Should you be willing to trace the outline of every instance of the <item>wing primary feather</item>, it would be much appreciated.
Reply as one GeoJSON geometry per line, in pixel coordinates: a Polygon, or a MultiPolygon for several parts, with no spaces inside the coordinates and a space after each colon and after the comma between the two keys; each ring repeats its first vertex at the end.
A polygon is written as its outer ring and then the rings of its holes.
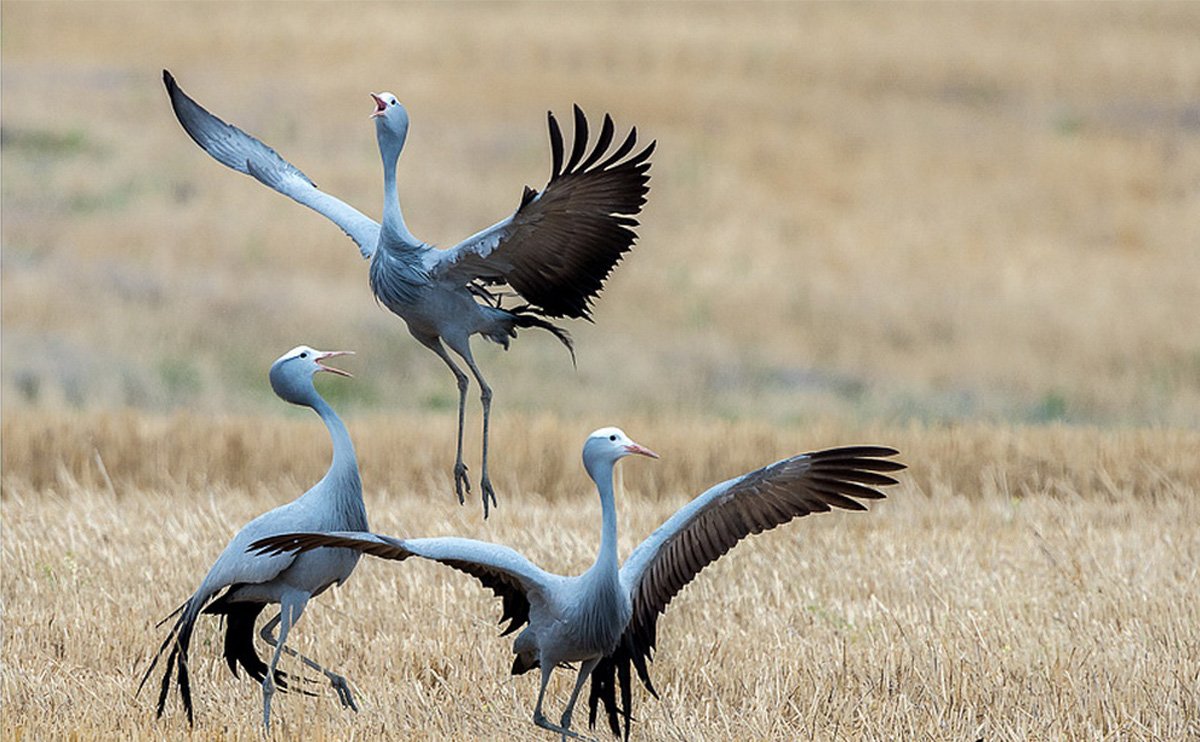
{"type": "Polygon", "coordinates": [[[576,103],[573,107],[574,121],[574,139],[570,158],[563,171],[564,175],[572,173],[585,152],[588,138],[588,126],[586,117],[580,107],[576,103]]]}
{"type": "Polygon", "coordinates": [[[582,171],[586,171],[602,157],[612,140],[616,128],[610,115],[606,113],[603,120],[600,134],[591,155],[578,167],[582,171]]]}
{"type": "Polygon", "coordinates": [[[558,179],[560,175],[563,158],[563,140],[561,131],[553,112],[548,112],[548,123],[552,157],[551,182],[558,179]]]}
{"type": "MultiPolygon", "coordinates": [[[[632,127],[626,138],[613,154],[595,168],[597,170],[605,170],[620,160],[633,149],[636,143],[637,133],[636,127],[632,127]]],[[[650,148],[654,147],[652,142],[650,148]]]]}

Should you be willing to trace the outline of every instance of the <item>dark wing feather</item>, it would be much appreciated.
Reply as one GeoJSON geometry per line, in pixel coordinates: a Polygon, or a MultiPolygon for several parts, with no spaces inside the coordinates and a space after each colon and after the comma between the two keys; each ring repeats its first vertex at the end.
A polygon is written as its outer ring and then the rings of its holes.
{"type": "Polygon", "coordinates": [[[530,605],[524,589],[518,580],[508,573],[475,563],[466,561],[437,559],[441,563],[475,577],[483,587],[490,589],[494,595],[502,600],[502,616],[497,623],[509,622],[500,635],[507,636],[529,622],[530,605]]]}
{"type": "Polygon", "coordinates": [[[898,482],[886,473],[906,468],[902,463],[885,458],[898,454],[893,448],[861,446],[830,449],[789,458],[712,488],[683,507],[635,550],[622,568],[622,582],[630,589],[633,606],[632,617],[615,652],[595,667],[589,698],[589,719],[594,724],[601,701],[614,734],[621,736],[624,721],[624,737],[628,739],[631,716],[630,664],[648,691],[657,696],[647,671],[656,643],[657,619],[675,595],[701,571],[748,535],[759,533],[805,515],[833,509],[866,510],[865,506],[851,498],[880,499],[885,495],[870,486],[888,486],[898,482]],[[620,707],[615,696],[619,685],[622,697],[620,707]]]}
{"type": "MultiPolygon", "coordinates": [[[[356,536],[318,533],[294,533],[263,538],[250,545],[249,550],[261,553],[302,552],[321,547],[348,548],[379,558],[401,561],[413,556],[433,560],[475,577],[482,585],[502,600],[502,616],[498,623],[508,622],[501,635],[508,635],[528,622],[530,606],[527,594],[528,585],[523,576],[510,568],[472,557],[480,546],[492,547],[464,539],[419,539],[408,542],[386,536],[364,533],[356,536]],[[447,549],[448,546],[466,546],[466,549],[447,549]]],[[[504,556],[516,553],[501,547],[494,547],[504,556]]]]}
{"type": "MultiPolygon", "coordinates": [[[[238,666],[242,667],[250,678],[261,683],[265,677],[269,665],[258,655],[253,642],[256,620],[267,604],[259,602],[231,601],[228,597],[243,585],[234,584],[224,594],[203,609],[203,614],[224,615],[226,619],[223,655],[232,674],[238,676],[238,666]]],[[[276,688],[282,692],[290,691],[290,676],[282,670],[275,670],[276,688]]],[[[318,694],[300,689],[301,694],[313,696],[318,694]]]]}
{"type": "Polygon", "coordinates": [[[525,191],[515,214],[449,249],[434,254],[431,271],[436,277],[465,283],[476,280],[489,284],[508,284],[529,303],[549,317],[589,318],[591,302],[599,293],[607,276],[636,240],[637,215],[645,203],[654,142],[625,160],[636,144],[635,128],[615,152],[607,152],[616,127],[606,113],[597,141],[588,155],[588,124],[580,107],[573,107],[575,131],[570,154],[564,166],[564,140],[554,114],[548,115],[552,165],[551,179],[541,192],[525,191]]]}

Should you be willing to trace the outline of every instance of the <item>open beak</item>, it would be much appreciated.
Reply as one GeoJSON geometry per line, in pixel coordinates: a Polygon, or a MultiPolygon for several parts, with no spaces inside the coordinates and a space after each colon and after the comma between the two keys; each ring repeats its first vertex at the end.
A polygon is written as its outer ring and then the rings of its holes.
{"type": "Polygon", "coordinates": [[[374,118],[384,114],[386,111],[387,107],[384,101],[375,93],[370,93],[371,96],[375,102],[376,108],[370,117],[374,118]]]}
{"type": "Polygon", "coordinates": [[[341,356],[354,355],[354,351],[330,351],[320,353],[314,357],[314,361],[320,370],[329,372],[343,376],[353,378],[351,373],[337,368],[325,365],[322,362],[331,358],[341,356]]]}
{"type": "Polygon", "coordinates": [[[636,454],[645,456],[656,459],[660,458],[657,453],[636,443],[633,443],[625,446],[626,452],[630,454],[636,454]]]}

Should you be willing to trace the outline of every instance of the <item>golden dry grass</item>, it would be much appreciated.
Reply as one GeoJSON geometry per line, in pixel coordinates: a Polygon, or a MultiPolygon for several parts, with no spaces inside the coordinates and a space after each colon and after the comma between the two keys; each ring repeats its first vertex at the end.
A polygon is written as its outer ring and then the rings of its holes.
{"type": "MultiPolygon", "coordinates": [[[[653,668],[663,701],[637,694],[638,739],[1182,739],[1200,734],[1200,606],[1194,598],[1200,547],[1194,524],[1200,516],[1200,435],[1168,431],[1118,432],[1058,427],[1013,430],[819,425],[805,432],[740,425],[634,421],[628,431],[663,454],[663,460],[624,462],[625,494],[619,499],[623,553],[694,493],[716,481],[795,451],[861,440],[897,444],[912,470],[870,513],[816,515],[743,543],[685,590],[662,621],[659,659],[653,668]]],[[[188,594],[230,535],[252,516],[294,495],[320,473],[328,450],[317,422],[103,414],[4,421],[3,736],[8,739],[183,736],[187,727],[176,702],[165,721],[153,720],[153,692],[135,699],[132,688],[162,632],[152,625],[188,594]]],[[[276,738],[544,738],[528,723],[537,681],[508,677],[509,641],[496,638],[498,608],[471,579],[432,565],[365,562],[347,586],[317,600],[295,634],[296,646],[348,674],[364,707],[358,716],[340,712],[331,696],[278,698],[276,738]]],[[[395,534],[464,534],[516,545],[541,563],[567,572],[587,567],[598,539],[596,498],[576,459],[584,431],[576,422],[505,418],[501,509],[484,525],[475,507],[453,506],[445,458],[451,427],[439,417],[355,420],[372,527],[395,534]]],[[[258,738],[258,686],[230,678],[219,657],[216,621],[207,621],[193,646],[200,737],[258,738]]],[[[554,684],[549,709],[560,709],[569,687],[562,677],[554,684]]]]}

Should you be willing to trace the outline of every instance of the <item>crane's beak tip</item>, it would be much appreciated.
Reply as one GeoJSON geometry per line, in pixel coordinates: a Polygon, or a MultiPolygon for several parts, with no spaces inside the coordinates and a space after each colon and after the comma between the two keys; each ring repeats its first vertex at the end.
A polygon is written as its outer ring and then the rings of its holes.
{"type": "Polygon", "coordinates": [[[660,457],[657,453],[639,444],[634,443],[625,447],[628,453],[641,455],[658,460],[660,457]]]}
{"type": "Polygon", "coordinates": [[[326,365],[322,362],[331,358],[341,356],[355,355],[354,351],[331,351],[322,353],[314,359],[319,369],[325,371],[350,378],[354,375],[347,371],[334,367],[326,365]]]}

